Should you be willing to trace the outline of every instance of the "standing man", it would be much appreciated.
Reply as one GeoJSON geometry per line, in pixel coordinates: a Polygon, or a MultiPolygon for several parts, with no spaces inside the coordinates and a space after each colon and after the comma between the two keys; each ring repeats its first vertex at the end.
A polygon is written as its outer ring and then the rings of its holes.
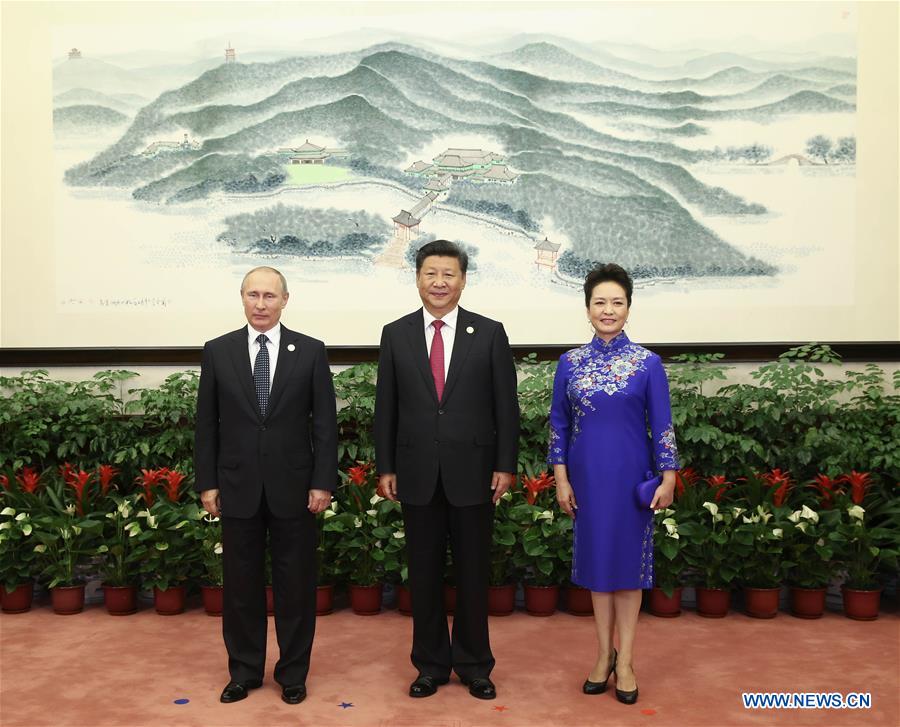
{"type": "Polygon", "coordinates": [[[488,588],[494,512],[493,505],[515,480],[519,426],[516,372],[506,334],[501,324],[457,306],[466,282],[467,253],[451,241],[437,240],[424,245],[416,255],[416,283],[424,307],[385,326],[381,338],[375,412],[375,440],[379,487],[389,499],[402,501],[414,626],[411,659],[419,674],[408,690],[411,697],[430,697],[454,670],[473,696],[482,699],[495,699],[496,689],[489,677],[495,662],[490,648],[488,629],[488,588]],[[443,578],[448,535],[451,546],[457,586],[457,601],[451,636],[448,632],[443,596],[443,578]]]}
{"type": "Polygon", "coordinates": [[[304,700],[316,615],[316,514],[327,507],[337,480],[337,433],[335,396],[324,343],[281,326],[279,321],[289,295],[284,275],[271,267],[256,267],[245,275],[240,289],[248,325],[206,343],[203,353],[198,398],[195,443],[196,490],[200,492],[204,508],[222,521],[224,580],[223,634],[228,656],[230,679],[219,700],[234,703],[262,684],[265,665],[267,626],[264,575],[267,534],[271,552],[275,623],[280,655],[273,676],[282,687],[282,700],[295,705],[304,700]]]}

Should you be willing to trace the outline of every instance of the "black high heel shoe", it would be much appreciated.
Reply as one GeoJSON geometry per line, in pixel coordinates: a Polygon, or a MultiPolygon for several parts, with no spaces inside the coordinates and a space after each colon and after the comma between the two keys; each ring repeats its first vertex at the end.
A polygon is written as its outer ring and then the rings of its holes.
{"type": "Polygon", "coordinates": [[[594,682],[588,679],[583,683],[583,693],[590,695],[595,695],[604,693],[606,690],[609,677],[611,676],[615,669],[617,661],[617,652],[615,648],[606,678],[601,682],[594,682]]]}
{"type": "MultiPolygon", "coordinates": [[[[635,690],[627,691],[620,690],[617,686],[615,691],[617,700],[622,703],[628,705],[635,704],[638,698],[638,689],[636,685],[635,690]]],[[[618,684],[618,677],[617,682],[618,684]]]]}

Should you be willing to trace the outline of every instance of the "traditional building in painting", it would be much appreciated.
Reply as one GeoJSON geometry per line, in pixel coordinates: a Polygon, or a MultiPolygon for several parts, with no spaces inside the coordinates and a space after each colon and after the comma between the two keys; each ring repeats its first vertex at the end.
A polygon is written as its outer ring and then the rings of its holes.
{"type": "Polygon", "coordinates": [[[68,53],[68,60],[77,60],[82,58],[82,52],[77,48],[73,47],[68,53]]]}
{"type": "Polygon", "coordinates": [[[232,63],[236,62],[236,54],[235,50],[231,45],[229,40],[228,45],[225,50],[225,63],[232,63]]]}
{"type": "Polygon", "coordinates": [[[550,242],[546,236],[543,240],[538,242],[534,247],[536,254],[536,258],[535,262],[539,269],[544,268],[555,270],[557,265],[558,252],[561,246],[561,244],[550,242]]]}
{"type": "Polygon", "coordinates": [[[279,148],[277,152],[279,155],[288,157],[289,163],[297,165],[324,164],[326,160],[332,157],[345,157],[350,155],[345,149],[331,149],[311,143],[308,139],[300,147],[293,147],[279,148]]]}
{"type": "Polygon", "coordinates": [[[450,148],[433,158],[433,164],[418,160],[404,170],[406,174],[433,179],[441,179],[441,187],[446,181],[446,190],[426,185],[426,189],[443,192],[448,190],[452,181],[465,180],[477,183],[490,183],[513,184],[519,175],[511,171],[505,162],[504,157],[494,152],[477,149],[450,148]]]}
{"type": "Polygon", "coordinates": [[[148,157],[158,155],[156,154],[167,152],[174,152],[195,151],[200,150],[202,146],[200,142],[190,140],[186,132],[183,137],[182,141],[166,141],[162,140],[153,142],[142,152],[142,156],[148,157]]]}

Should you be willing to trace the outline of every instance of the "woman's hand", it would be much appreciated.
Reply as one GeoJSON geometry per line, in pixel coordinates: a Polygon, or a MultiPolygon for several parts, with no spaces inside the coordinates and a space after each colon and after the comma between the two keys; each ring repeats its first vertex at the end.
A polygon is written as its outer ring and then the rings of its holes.
{"type": "Polygon", "coordinates": [[[655,491],[654,497],[650,505],[650,509],[655,510],[667,508],[673,502],[675,485],[675,470],[665,470],[662,474],[662,481],[655,491]]]}
{"type": "Polygon", "coordinates": [[[573,518],[575,517],[575,512],[577,508],[573,489],[568,481],[562,481],[556,480],[556,495],[557,501],[561,509],[568,515],[573,518]]]}

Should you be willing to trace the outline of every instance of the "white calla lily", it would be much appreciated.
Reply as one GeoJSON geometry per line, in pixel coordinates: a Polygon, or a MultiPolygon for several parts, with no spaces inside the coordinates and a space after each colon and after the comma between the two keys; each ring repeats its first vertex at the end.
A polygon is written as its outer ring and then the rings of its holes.
{"type": "Polygon", "coordinates": [[[819,517],[818,513],[807,506],[803,504],[801,512],[801,517],[814,523],[816,523],[819,521],[819,517]]]}
{"type": "Polygon", "coordinates": [[[713,517],[717,516],[719,508],[717,504],[712,502],[707,501],[702,504],[702,507],[708,510],[713,517]]]}
{"type": "Polygon", "coordinates": [[[14,508],[7,506],[0,512],[0,516],[12,516],[16,515],[16,511],[14,508]]]}
{"type": "Polygon", "coordinates": [[[801,511],[797,510],[791,513],[787,518],[790,522],[798,523],[800,519],[801,511]]]}
{"type": "Polygon", "coordinates": [[[854,505],[848,508],[848,514],[853,518],[863,521],[865,512],[864,508],[858,505],[854,505]]]}

